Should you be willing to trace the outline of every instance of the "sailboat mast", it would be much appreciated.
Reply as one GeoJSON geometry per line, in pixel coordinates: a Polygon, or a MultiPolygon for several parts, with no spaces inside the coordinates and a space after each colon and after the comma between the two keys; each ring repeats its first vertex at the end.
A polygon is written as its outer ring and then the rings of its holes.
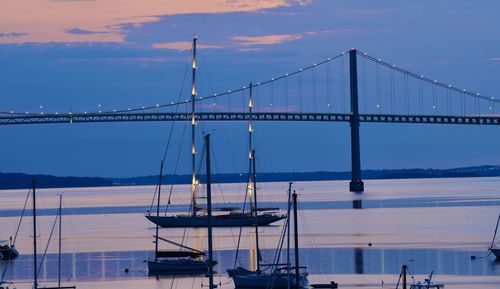
{"type": "Polygon", "coordinates": [[[33,262],[34,270],[34,284],[33,288],[36,289],[38,288],[37,277],[37,241],[36,243],[37,237],[36,216],[36,194],[35,183],[35,179],[33,179],[32,182],[32,187],[33,195],[32,193],[33,217],[33,240],[34,238],[33,245],[33,251],[34,255],[33,258],[34,264],[33,262]]]}
{"type": "MultiPolygon", "coordinates": [[[[158,187],[158,192],[157,209],[156,216],[159,217],[160,204],[161,190],[162,178],[162,174],[164,162],[163,159],[161,162],[158,187]]],[[[158,246],[159,239],[158,241],[159,233],[159,226],[160,225],[156,224],[155,233],[155,262],[157,261],[158,255],[158,246]]]]}
{"type": "MultiPolygon", "coordinates": [[[[293,182],[289,182],[288,195],[287,217],[287,276],[290,276],[290,206],[291,202],[292,186],[293,182]]],[[[288,283],[287,285],[288,289],[290,289],[290,278],[288,278],[288,283]]]]}
{"type": "Polygon", "coordinates": [[[209,289],[215,288],[214,284],[213,275],[213,259],[212,226],[212,214],[211,191],[211,180],[210,157],[210,134],[205,135],[206,162],[206,175],[207,197],[207,217],[208,239],[208,244],[209,266],[209,289]]]}
{"type": "Polygon", "coordinates": [[[496,225],[495,229],[494,234],[491,245],[490,244],[490,248],[494,248],[493,247],[496,237],[498,228],[500,221],[500,214],[499,214],[496,225]]]}
{"type": "Polygon", "coordinates": [[[257,265],[257,272],[260,272],[260,265],[261,255],[259,245],[258,221],[257,199],[256,175],[256,167],[255,154],[255,150],[251,150],[252,164],[252,173],[253,185],[254,207],[253,209],[255,221],[255,227],[256,245],[256,249],[257,259],[256,257],[257,265]]]}
{"type": "Polygon", "coordinates": [[[292,196],[293,198],[294,219],[294,239],[295,259],[295,281],[296,281],[294,286],[299,287],[299,258],[298,237],[298,226],[297,205],[297,195],[295,191],[294,191],[292,196]]]}
{"type": "Polygon", "coordinates": [[[61,288],[61,262],[62,242],[62,194],[60,194],[59,197],[59,235],[58,254],[58,288],[61,288]]]}
{"type": "Polygon", "coordinates": [[[248,195],[250,199],[249,201],[251,206],[251,210],[254,210],[256,204],[252,203],[251,196],[253,192],[252,171],[252,155],[253,147],[252,140],[253,132],[252,121],[252,117],[253,99],[252,101],[253,95],[253,86],[251,82],[249,85],[249,101],[248,105],[250,117],[248,124],[248,149],[249,171],[249,178],[248,182],[247,195],[248,195]]]}
{"type": "Polygon", "coordinates": [[[195,161],[195,157],[196,153],[195,146],[195,128],[196,124],[195,115],[195,98],[197,94],[196,85],[196,49],[197,37],[194,37],[193,40],[192,66],[192,79],[191,102],[191,112],[192,110],[191,119],[191,158],[192,180],[191,186],[192,202],[192,213],[195,217],[197,208],[196,201],[196,182],[195,161]]]}

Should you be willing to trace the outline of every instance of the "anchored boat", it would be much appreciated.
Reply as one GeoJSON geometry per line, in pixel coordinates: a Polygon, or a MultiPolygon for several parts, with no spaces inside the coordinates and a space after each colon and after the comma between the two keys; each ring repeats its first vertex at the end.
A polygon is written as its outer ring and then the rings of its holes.
{"type": "Polygon", "coordinates": [[[500,250],[499,248],[495,248],[495,241],[499,224],[500,220],[500,213],[497,220],[496,227],[494,233],[493,239],[488,249],[490,252],[494,254],[497,259],[500,259],[500,250]]]}
{"type": "Polygon", "coordinates": [[[15,246],[12,241],[12,240],[7,241],[5,240],[0,240],[0,260],[8,260],[16,258],[18,255],[19,257],[19,253],[16,249],[15,246]]]}
{"type": "MultiPolygon", "coordinates": [[[[442,283],[436,283],[432,282],[433,272],[433,270],[428,277],[422,282],[420,281],[411,283],[409,288],[412,289],[443,289],[445,285],[442,283]]],[[[396,288],[397,289],[398,289],[401,281],[402,281],[402,289],[407,289],[408,287],[407,278],[408,266],[403,264],[402,269],[402,270],[397,283],[396,288]]]]}
{"type": "MultiPolygon", "coordinates": [[[[257,256],[257,271],[252,271],[240,268],[228,272],[233,279],[234,284],[236,288],[278,288],[282,289],[289,288],[307,288],[309,285],[307,268],[299,266],[298,230],[297,215],[297,196],[295,192],[292,194],[293,202],[290,202],[291,186],[292,182],[289,185],[289,194],[288,211],[290,211],[291,204],[293,203],[294,216],[294,230],[295,266],[291,268],[289,260],[290,254],[289,250],[290,236],[290,220],[288,216],[287,220],[287,224],[285,228],[288,232],[287,259],[287,263],[285,267],[278,264],[279,257],[275,259],[275,263],[270,265],[269,272],[261,271],[260,256],[257,236],[256,240],[257,256]]],[[[285,238],[283,234],[279,245],[277,249],[279,255],[285,238]]],[[[256,225],[256,235],[258,236],[258,229],[256,225]]]]}
{"type": "MultiPolygon", "coordinates": [[[[211,272],[213,266],[217,264],[213,259],[211,249],[212,251],[212,230],[211,205],[207,211],[208,215],[203,219],[204,225],[208,229],[209,247],[209,257],[207,261],[205,258],[205,252],[200,251],[182,244],[163,238],[159,236],[159,224],[156,225],[155,244],[155,256],[154,260],[148,261],[148,268],[150,273],[183,274],[191,274],[211,272]],[[159,251],[159,240],[169,243],[178,247],[184,250],[179,250],[159,251]]],[[[159,215],[161,190],[161,187],[163,164],[162,160],[160,170],[158,190],[157,215],[159,215]]],[[[206,138],[207,156],[207,176],[209,175],[209,138],[208,134],[206,138]]],[[[207,177],[207,204],[211,204],[211,196],[209,190],[211,185],[210,183],[210,179],[207,177]]]]}
{"type": "MultiPolygon", "coordinates": [[[[197,204],[197,190],[199,181],[196,176],[195,164],[196,160],[195,135],[196,131],[195,106],[197,92],[196,83],[196,73],[197,65],[196,54],[197,38],[193,38],[192,67],[192,78],[191,101],[191,195],[191,205],[189,214],[167,215],[151,215],[150,211],[145,217],[153,223],[161,227],[170,228],[206,227],[207,211],[197,204]]],[[[217,214],[213,214],[212,227],[243,227],[254,226],[255,221],[253,212],[235,211],[229,211],[222,210],[217,214]]],[[[285,218],[286,216],[275,212],[277,208],[269,208],[258,210],[257,223],[261,226],[268,225],[285,218]]],[[[249,104],[251,112],[251,99],[249,104]]]]}

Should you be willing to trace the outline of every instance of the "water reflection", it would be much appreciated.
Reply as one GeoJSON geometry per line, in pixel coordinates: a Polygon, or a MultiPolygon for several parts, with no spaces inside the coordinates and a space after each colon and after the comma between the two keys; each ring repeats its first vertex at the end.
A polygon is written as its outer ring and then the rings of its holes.
{"type": "MultiPolygon", "coordinates": [[[[301,263],[308,268],[310,274],[399,274],[402,264],[409,264],[411,274],[428,274],[431,270],[440,275],[498,275],[500,271],[500,261],[494,261],[490,258],[471,260],[469,255],[476,254],[480,256],[481,252],[471,252],[455,250],[409,249],[388,249],[366,248],[356,247],[358,248],[305,248],[301,250],[301,263]]],[[[107,252],[63,254],[62,275],[64,280],[99,280],[133,278],[141,278],[150,276],[144,261],[152,257],[152,252],[146,251],[138,251],[136,252],[107,252]],[[127,267],[129,272],[124,272],[127,267]]],[[[32,276],[32,256],[22,255],[11,263],[7,271],[7,279],[14,280],[30,280],[32,276]]],[[[41,273],[41,281],[50,281],[57,279],[57,254],[49,254],[41,273]]],[[[225,275],[226,269],[233,268],[233,263],[235,251],[215,251],[215,258],[222,262],[215,268],[221,275],[225,275]]],[[[240,251],[239,258],[240,264],[250,264],[254,255],[253,250],[240,251]]],[[[263,260],[271,260],[274,255],[275,251],[270,249],[266,249],[262,251],[263,260]]],[[[8,263],[4,262],[0,264],[2,268],[8,263]]],[[[173,277],[168,275],[161,275],[165,277],[173,277]]],[[[158,278],[162,276],[152,275],[158,278]]]]}

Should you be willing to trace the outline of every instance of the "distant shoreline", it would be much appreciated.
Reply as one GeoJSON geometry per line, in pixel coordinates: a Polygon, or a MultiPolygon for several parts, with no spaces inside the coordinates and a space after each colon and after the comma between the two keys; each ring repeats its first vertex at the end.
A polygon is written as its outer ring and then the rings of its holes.
{"type": "MultiPolygon", "coordinates": [[[[37,187],[42,188],[98,187],[119,186],[150,185],[157,184],[158,179],[158,175],[124,178],[77,177],[62,177],[47,175],[32,175],[20,173],[0,173],[0,190],[13,189],[21,189],[28,188],[33,178],[37,179],[37,187]]],[[[481,166],[476,166],[447,169],[401,169],[379,170],[364,170],[362,173],[364,179],[406,179],[429,178],[454,178],[477,177],[491,177],[500,176],[500,166],[496,165],[485,165],[481,166]]],[[[338,172],[332,172],[319,171],[315,172],[295,172],[261,173],[257,175],[257,181],[262,182],[307,181],[349,180],[351,176],[350,171],[338,172]]],[[[233,173],[231,174],[217,174],[213,175],[213,182],[218,183],[235,183],[246,182],[248,178],[246,173],[233,173]]],[[[163,178],[163,184],[189,184],[191,179],[191,175],[176,175],[178,176],[165,175],[163,178]]],[[[204,182],[204,177],[202,174],[199,181],[204,182]]]]}

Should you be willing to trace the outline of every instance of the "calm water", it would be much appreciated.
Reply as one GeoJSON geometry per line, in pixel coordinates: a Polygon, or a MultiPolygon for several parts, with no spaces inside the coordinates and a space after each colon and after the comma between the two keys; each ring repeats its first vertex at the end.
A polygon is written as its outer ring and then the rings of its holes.
{"type": "MultiPolygon", "coordinates": [[[[300,262],[309,268],[311,283],[337,281],[342,288],[373,288],[394,287],[403,264],[408,264],[416,280],[423,280],[429,272],[434,271],[436,281],[445,282],[447,288],[500,288],[500,262],[495,262],[492,256],[482,257],[487,255],[486,249],[491,241],[497,216],[500,212],[500,178],[469,178],[459,179],[375,180],[366,182],[367,192],[358,195],[346,192],[347,182],[301,182],[293,185],[299,194],[300,262]]],[[[206,285],[208,280],[202,276],[149,276],[144,261],[152,257],[154,229],[143,216],[150,207],[154,186],[129,187],[53,189],[38,190],[40,252],[44,251],[58,205],[58,193],[64,193],[63,241],[62,274],[68,285],[76,284],[78,288],[199,288],[202,283],[206,285]]],[[[23,219],[16,245],[22,256],[10,263],[0,263],[2,269],[7,265],[6,279],[16,282],[17,288],[29,288],[32,274],[32,257],[31,218],[23,219]]],[[[234,288],[224,272],[233,266],[239,229],[219,228],[214,231],[215,255],[218,261],[216,282],[221,284],[220,288],[234,288]]],[[[0,191],[0,239],[6,239],[15,233],[26,195],[26,190],[0,191]]],[[[180,243],[186,235],[184,244],[200,249],[206,249],[206,229],[162,229],[159,234],[180,243]]],[[[287,183],[263,183],[258,185],[261,205],[285,208],[287,183]]],[[[245,187],[243,184],[215,185],[214,206],[241,206],[245,187]]],[[[41,285],[53,285],[57,275],[57,234],[55,239],[47,248],[48,253],[39,276],[41,285]]],[[[264,261],[270,262],[274,256],[281,228],[280,224],[259,229],[264,261]]],[[[254,266],[254,236],[252,228],[244,228],[238,265],[254,266]]],[[[189,186],[175,186],[169,212],[185,211],[189,202],[189,186]]],[[[169,249],[168,244],[162,244],[162,248],[169,249]]]]}

